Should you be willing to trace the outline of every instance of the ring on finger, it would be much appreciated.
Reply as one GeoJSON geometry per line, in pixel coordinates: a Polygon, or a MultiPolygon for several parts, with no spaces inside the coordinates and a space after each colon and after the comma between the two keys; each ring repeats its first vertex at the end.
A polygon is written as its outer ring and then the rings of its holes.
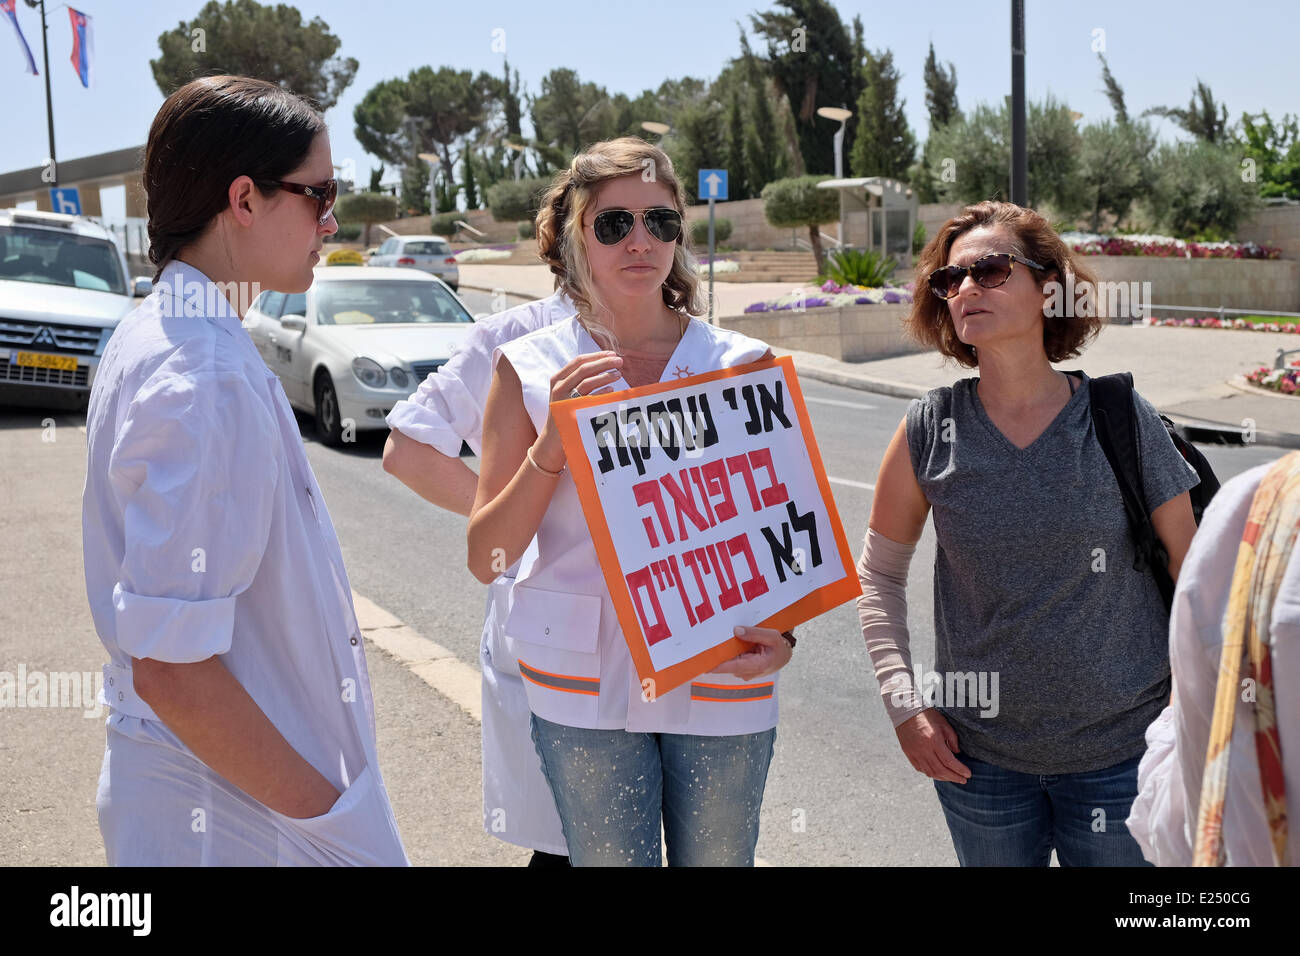
{"type": "Polygon", "coordinates": [[[583,397],[582,393],[575,387],[575,388],[571,390],[570,397],[574,399],[583,397]]]}

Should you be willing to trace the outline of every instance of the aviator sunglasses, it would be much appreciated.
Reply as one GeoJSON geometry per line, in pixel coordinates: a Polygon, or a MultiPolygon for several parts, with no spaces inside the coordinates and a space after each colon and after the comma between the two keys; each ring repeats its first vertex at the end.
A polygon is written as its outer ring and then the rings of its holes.
{"type": "Polygon", "coordinates": [[[682,216],[675,210],[667,207],[653,207],[642,210],[607,209],[597,214],[592,223],[593,231],[597,241],[604,245],[615,245],[624,240],[633,229],[636,216],[640,215],[648,232],[660,242],[673,242],[681,235],[682,216]]]}
{"type": "Polygon", "coordinates": [[[1005,253],[996,253],[980,257],[967,266],[950,265],[936,270],[928,276],[928,285],[933,294],[942,299],[949,299],[957,295],[961,284],[967,273],[983,288],[996,288],[1007,282],[1011,274],[1014,262],[1019,262],[1037,270],[1046,270],[1045,266],[1027,258],[1005,253]]]}
{"type": "Polygon", "coordinates": [[[315,201],[317,205],[317,219],[318,225],[323,225],[331,214],[337,198],[338,179],[330,179],[319,185],[309,185],[277,180],[267,180],[261,181],[261,185],[274,186],[286,191],[302,195],[315,201]]]}

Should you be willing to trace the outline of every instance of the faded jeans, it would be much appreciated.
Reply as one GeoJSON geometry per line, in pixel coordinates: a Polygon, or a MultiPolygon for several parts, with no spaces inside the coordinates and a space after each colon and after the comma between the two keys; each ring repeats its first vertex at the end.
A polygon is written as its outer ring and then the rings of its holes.
{"type": "Polygon", "coordinates": [[[759,815],[776,729],[750,734],[709,736],[584,729],[548,722],[534,714],[531,718],[532,736],[554,796],[573,866],[660,866],[662,858],[661,823],[670,866],[752,866],[759,832],[759,815]]]}
{"type": "Polygon", "coordinates": [[[1077,773],[1042,775],[1010,771],[959,753],[958,757],[972,772],[966,784],[934,781],[961,866],[1048,866],[1054,848],[1060,866],[1149,866],[1125,823],[1137,794],[1137,771],[1141,755],[1104,769],[1077,773]]]}

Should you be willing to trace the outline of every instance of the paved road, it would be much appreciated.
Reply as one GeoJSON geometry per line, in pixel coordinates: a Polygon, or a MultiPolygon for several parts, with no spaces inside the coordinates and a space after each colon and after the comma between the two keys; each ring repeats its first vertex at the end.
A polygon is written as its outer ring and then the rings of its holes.
{"type": "MultiPolygon", "coordinates": [[[[778,865],[853,863],[951,865],[956,863],[930,783],[906,765],[878,700],[852,603],[803,626],[797,657],[782,679],[783,712],[764,806],[759,856],[778,865]]],[[[81,415],[0,408],[0,492],[13,506],[0,515],[0,591],[0,671],[97,671],[104,658],[86,609],[80,550],[80,503],[85,457],[81,415]],[[55,419],[57,441],[43,441],[45,417],[55,419]]],[[[354,589],[475,666],[485,590],[464,568],[464,520],[428,506],[380,469],[383,433],[363,433],[356,444],[337,450],[320,446],[306,417],[300,419],[310,460],[330,506],[354,589]]],[[[528,854],[485,836],[480,829],[478,729],[472,718],[373,646],[368,653],[377,706],[381,760],[408,852],[416,864],[521,863],[528,854]]],[[[104,862],[92,803],[103,744],[102,720],[82,718],[80,708],[0,709],[0,865],[104,862]]],[[[855,546],[865,530],[872,484],[884,449],[907,402],[806,380],[811,417],[847,534],[855,546]]],[[[934,535],[928,525],[914,562],[909,598],[915,655],[923,664],[932,660],[931,577],[934,535]]],[[[1205,448],[1223,479],[1280,454],[1275,448],[1205,448]]],[[[465,296],[472,311],[486,310],[488,297],[465,296]]]]}

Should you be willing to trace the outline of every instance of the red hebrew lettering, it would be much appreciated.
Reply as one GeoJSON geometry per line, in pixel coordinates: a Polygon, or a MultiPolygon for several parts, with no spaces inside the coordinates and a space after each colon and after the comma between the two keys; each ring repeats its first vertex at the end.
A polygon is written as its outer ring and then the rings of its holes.
{"type": "Polygon", "coordinates": [[[708,555],[706,550],[702,548],[691,550],[682,553],[682,560],[693,572],[697,587],[702,599],[700,604],[694,606],[694,610],[700,621],[704,621],[710,618],[715,612],[709,599],[704,583],[700,566],[702,563],[707,571],[708,565],[708,555]]]}
{"type": "Polygon", "coordinates": [[[777,481],[774,470],[770,448],[763,448],[749,452],[749,459],[755,469],[764,468],[768,471],[771,484],[761,491],[764,504],[770,506],[783,503],[790,499],[785,485],[777,481]]]}
{"type": "Polygon", "coordinates": [[[708,518],[710,527],[712,527],[717,524],[717,520],[715,516],[711,505],[703,476],[699,467],[690,468],[690,474],[699,490],[703,507],[708,518]]]}
{"type": "Polygon", "coordinates": [[[732,555],[743,553],[749,566],[751,577],[741,584],[746,600],[752,600],[768,591],[769,587],[764,576],[760,572],[746,533],[742,533],[725,542],[726,548],[732,555]]]}
{"type": "MultiPolygon", "coordinates": [[[[674,538],[662,498],[662,494],[656,481],[649,480],[634,484],[633,489],[635,499],[638,505],[653,504],[655,512],[668,542],[673,543],[674,538]]],[[[643,517],[642,521],[651,547],[659,547],[659,541],[655,533],[652,520],[648,517],[643,517]]]]}
{"type": "Polygon", "coordinates": [[[666,562],[670,567],[668,572],[676,587],[690,625],[694,626],[698,623],[682,578],[676,555],[670,555],[666,562]]]}
{"type": "Polygon", "coordinates": [[[653,561],[649,567],[654,576],[657,587],[661,591],[666,590],[667,586],[664,580],[663,573],[666,566],[664,562],[660,561],[653,561]]]}
{"type": "Polygon", "coordinates": [[[700,470],[706,479],[707,496],[721,496],[721,500],[713,507],[718,522],[724,522],[737,515],[738,511],[735,505],[726,468],[726,462],[722,459],[716,459],[701,466],[700,470]]]}
{"type": "Polygon", "coordinates": [[[688,538],[684,516],[689,518],[699,531],[707,530],[712,525],[696,506],[687,468],[679,472],[680,486],[673,481],[671,474],[664,474],[659,481],[668,491],[672,499],[678,524],[680,538],[684,541],[688,538]]]}
{"type": "Polygon", "coordinates": [[[651,579],[649,567],[626,574],[626,579],[646,642],[651,646],[672,636],[668,626],[651,579]],[[656,617],[653,625],[647,620],[640,593],[643,588],[648,595],[650,604],[656,617]]]}
{"type": "Polygon", "coordinates": [[[753,511],[757,513],[762,509],[756,488],[749,459],[744,454],[726,458],[727,467],[730,474],[742,474],[750,499],[753,511]]]}
{"type": "Polygon", "coordinates": [[[736,576],[725,543],[721,546],[713,544],[708,545],[708,552],[712,562],[714,575],[720,587],[720,592],[718,600],[720,609],[725,610],[741,603],[741,593],[737,583],[736,576]]]}

